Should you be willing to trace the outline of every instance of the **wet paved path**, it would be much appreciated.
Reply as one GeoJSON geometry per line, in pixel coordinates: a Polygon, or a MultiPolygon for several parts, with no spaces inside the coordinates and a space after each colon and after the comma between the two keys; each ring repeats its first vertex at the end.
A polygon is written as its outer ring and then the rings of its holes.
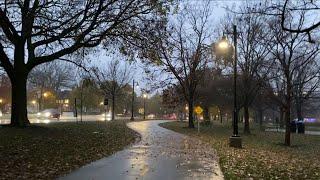
{"type": "Polygon", "coordinates": [[[210,147],[198,140],[163,128],[158,126],[159,123],[166,122],[164,121],[141,121],[139,122],[133,122],[128,124],[129,127],[140,133],[142,137],[141,141],[109,157],[96,161],[77,170],[61,179],[66,180],[128,180],[148,179],[155,180],[196,179],[223,179],[221,171],[218,165],[216,154],[210,147]]]}

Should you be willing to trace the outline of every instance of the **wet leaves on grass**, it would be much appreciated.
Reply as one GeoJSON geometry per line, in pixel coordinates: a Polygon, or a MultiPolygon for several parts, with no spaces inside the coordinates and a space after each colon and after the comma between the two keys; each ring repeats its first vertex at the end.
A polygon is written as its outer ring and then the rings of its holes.
{"type": "Polygon", "coordinates": [[[261,132],[256,128],[252,129],[252,135],[242,135],[244,149],[239,149],[229,148],[228,141],[232,131],[231,127],[228,125],[215,124],[211,127],[203,127],[200,133],[197,133],[197,129],[184,128],[188,123],[174,122],[167,123],[161,124],[161,126],[199,139],[205,142],[210,143],[217,152],[220,158],[220,164],[226,179],[320,179],[320,136],[300,135],[296,134],[292,136],[292,147],[287,147],[282,144],[284,136],[282,133],[270,132],[261,132]]]}
{"type": "Polygon", "coordinates": [[[33,126],[25,128],[18,128],[4,127],[0,128],[0,179],[53,179],[58,177],[95,160],[108,156],[122,149],[126,146],[134,141],[137,134],[126,126],[123,121],[118,121],[114,122],[94,122],[72,123],[56,123],[33,126]]]}

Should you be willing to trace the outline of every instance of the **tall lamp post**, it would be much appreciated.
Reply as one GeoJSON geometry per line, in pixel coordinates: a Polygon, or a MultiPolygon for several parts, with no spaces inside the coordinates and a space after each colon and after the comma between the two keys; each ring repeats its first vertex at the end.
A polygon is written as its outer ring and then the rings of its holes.
{"type": "Polygon", "coordinates": [[[4,99],[0,98],[0,110],[2,114],[2,108],[3,100],[4,99]]]}
{"type": "MultiPolygon", "coordinates": [[[[129,120],[134,121],[134,96],[135,90],[134,92],[135,82],[133,78],[132,91],[132,97],[131,112],[131,119],[129,120]]],[[[137,89],[139,87],[137,82],[137,89]]]]}
{"type": "Polygon", "coordinates": [[[4,116],[3,115],[3,111],[2,113],[3,109],[2,107],[3,103],[3,100],[4,99],[0,98],[0,117],[4,116]]]}
{"type": "Polygon", "coordinates": [[[143,111],[144,109],[143,114],[143,118],[145,121],[146,117],[146,102],[147,94],[143,94],[144,104],[144,106],[143,111]]]}
{"type": "Polygon", "coordinates": [[[46,99],[49,95],[49,93],[47,92],[45,92],[42,94],[44,98],[43,99],[42,104],[42,108],[46,107],[44,106],[46,102],[47,103],[46,99]]]}
{"type": "Polygon", "coordinates": [[[36,100],[32,100],[31,102],[33,106],[35,112],[36,110],[37,112],[36,108],[37,110],[36,102],[37,104],[36,100]]]}
{"type": "Polygon", "coordinates": [[[41,91],[37,91],[36,95],[37,97],[36,96],[38,103],[38,112],[40,112],[41,108],[41,97],[42,95],[41,91]]]}
{"type": "MultiPolygon", "coordinates": [[[[234,57],[234,81],[234,96],[233,123],[233,134],[229,139],[229,143],[230,147],[242,148],[242,140],[238,133],[238,119],[237,100],[237,92],[236,88],[237,72],[237,40],[238,34],[236,25],[233,25],[233,35],[234,57]]],[[[227,40],[225,36],[223,36],[218,45],[218,47],[222,49],[226,49],[229,48],[229,45],[227,40]]]]}
{"type": "Polygon", "coordinates": [[[187,118],[188,114],[188,112],[189,108],[187,104],[186,103],[185,109],[186,111],[185,116],[186,118],[184,119],[188,120],[188,116],[187,118]]]}

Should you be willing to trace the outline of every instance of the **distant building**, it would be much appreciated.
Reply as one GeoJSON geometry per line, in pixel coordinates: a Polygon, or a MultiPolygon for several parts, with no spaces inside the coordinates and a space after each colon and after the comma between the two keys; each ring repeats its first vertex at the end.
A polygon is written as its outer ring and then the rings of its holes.
{"type": "Polygon", "coordinates": [[[11,110],[11,84],[10,80],[7,75],[3,74],[1,75],[0,76],[0,110],[3,112],[10,112],[11,110]]]}
{"type": "Polygon", "coordinates": [[[71,91],[69,90],[62,90],[58,92],[57,91],[56,102],[58,104],[60,111],[64,112],[68,111],[72,111],[74,109],[71,106],[71,102],[70,98],[69,100],[71,91]]]}

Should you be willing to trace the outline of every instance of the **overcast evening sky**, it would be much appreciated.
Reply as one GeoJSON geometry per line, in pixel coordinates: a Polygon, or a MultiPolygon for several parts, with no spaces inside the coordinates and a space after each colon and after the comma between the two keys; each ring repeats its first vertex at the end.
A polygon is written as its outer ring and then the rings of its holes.
{"type": "MultiPolygon", "coordinates": [[[[211,0],[210,4],[212,8],[212,12],[213,16],[211,17],[213,26],[212,28],[216,28],[220,22],[221,18],[223,18],[226,13],[226,11],[225,7],[232,7],[232,9],[237,8],[240,4],[246,4],[246,2],[259,1],[261,0],[211,0]]],[[[149,88],[145,86],[147,83],[145,79],[144,80],[145,74],[143,68],[143,64],[139,62],[137,62],[133,64],[134,70],[135,71],[134,76],[135,81],[139,83],[139,90],[138,88],[136,93],[141,94],[140,88],[149,88]]],[[[89,57],[92,61],[92,63],[97,64],[99,64],[99,66],[104,65],[109,61],[113,59],[114,58],[110,58],[114,55],[110,54],[109,55],[104,51],[100,51],[100,52],[89,57]]],[[[198,4],[203,2],[205,1],[199,0],[191,0],[188,2],[198,4]]],[[[182,3],[186,2],[187,1],[182,1],[182,3]]]]}

